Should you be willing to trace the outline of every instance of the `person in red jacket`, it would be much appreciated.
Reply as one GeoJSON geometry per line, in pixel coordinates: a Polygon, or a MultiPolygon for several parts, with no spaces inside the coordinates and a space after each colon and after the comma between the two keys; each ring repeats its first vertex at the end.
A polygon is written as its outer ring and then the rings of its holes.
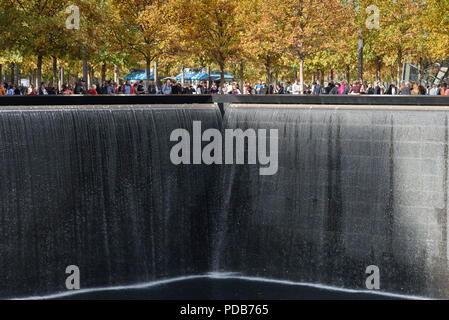
{"type": "Polygon", "coordinates": [[[28,95],[38,95],[38,93],[36,89],[35,90],[34,86],[30,86],[30,89],[28,95]]]}
{"type": "Polygon", "coordinates": [[[88,94],[93,95],[98,95],[98,93],[96,89],[96,85],[92,85],[88,91],[88,94]]]}

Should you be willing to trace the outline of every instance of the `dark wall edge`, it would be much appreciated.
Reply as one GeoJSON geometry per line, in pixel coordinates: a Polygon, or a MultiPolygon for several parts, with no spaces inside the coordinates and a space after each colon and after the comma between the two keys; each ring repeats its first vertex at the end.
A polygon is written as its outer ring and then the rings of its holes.
{"type": "Polygon", "coordinates": [[[162,95],[98,95],[94,96],[86,95],[75,95],[67,96],[59,95],[57,96],[4,96],[0,97],[0,106],[26,106],[65,105],[118,105],[141,104],[189,104],[216,103],[220,104],[229,103],[254,104],[306,104],[329,105],[392,105],[405,106],[409,105],[418,106],[449,106],[449,97],[443,96],[403,96],[343,95],[299,96],[295,95],[257,95],[253,96],[243,95],[170,95],[166,96],[162,95]]]}

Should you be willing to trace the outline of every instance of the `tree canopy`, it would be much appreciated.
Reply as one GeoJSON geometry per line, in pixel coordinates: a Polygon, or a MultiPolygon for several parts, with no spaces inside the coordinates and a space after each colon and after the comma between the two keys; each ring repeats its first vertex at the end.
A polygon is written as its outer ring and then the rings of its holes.
{"type": "Polygon", "coordinates": [[[120,0],[0,0],[0,25],[2,32],[0,39],[0,66],[19,65],[23,74],[36,73],[37,80],[55,78],[57,66],[66,68],[74,76],[91,72],[94,77],[111,77],[115,69],[145,68],[149,76],[153,61],[158,61],[167,75],[174,75],[183,67],[211,67],[221,71],[223,80],[225,70],[237,70],[238,66],[245,67],[245,80],[253,81],[262,78],[269,82],[279,79],[293,79],[298,75],[299,81],[331,74],[341,78],[362,76],[366,79],[381,78],[388,81],[398,80],[403,61],[423,64],[446,59],[449,55],[449,1],[445,0],[248,0],[120,0]],[[79,29],[69,29],[66,24],[69,6],[78,6],[80,16],[79,29]],[[367,25],[373,13],[378,14],[379,26],[373,29],[367,25]]]}

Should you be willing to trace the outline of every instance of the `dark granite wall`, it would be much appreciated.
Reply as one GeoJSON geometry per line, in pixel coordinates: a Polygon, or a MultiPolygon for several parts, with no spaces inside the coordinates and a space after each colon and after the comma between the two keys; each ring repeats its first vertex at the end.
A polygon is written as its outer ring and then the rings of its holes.
{"type": "Polygon", "coordinates": [[[17,297],[52,293],[65,290],[66,269],[67,265],[76,265],[80,268],[82,288],[138,283],[168,277],[204,273],[210,270],[210,212],[216,175],[216,167],[191,166],[173,166],[170,161],[170,132],[178,128],[191,129],[193,120],[201,120],[204,127],[221,128],[221,115],[214,105],[203,107],[96,107],[86,107],[75,109],[57,107],[36,111],[25,108],[0,112],[0,297],[17,297]]]}
{"type": "Polygon", "coordinates": [[[273,176],[259,176],[258,165],[248,166],[235,165],[223,167],[221,189],[223,210],[221,216],[222,225],[226,226],[215,240],[216,254],[214,261],[218,271],[241,271],[247,275],[302,281],[365,289],[366,267],[374,264],[380,268],[381,289],[390,292],[437,297],[449,297],[447,259],[447,238],[448,116],[446,111],[418,111],[309,109],[298,107],[259,108],[242,106],[227,108],[224,120],[224,128],[279,129],[279,172],[273,176]]]}

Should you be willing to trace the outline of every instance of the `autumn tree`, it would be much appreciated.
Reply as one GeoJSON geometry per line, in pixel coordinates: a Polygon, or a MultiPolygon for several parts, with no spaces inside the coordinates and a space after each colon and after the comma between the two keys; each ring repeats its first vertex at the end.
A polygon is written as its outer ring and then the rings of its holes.
{"type": "Polygon", "coordinates": [[[251,0],[244,3],[240,2],[241,10],[237,17],[240,18],[246,32],[242,33],[242,50],[245,56],[253,59],[256,63],[264,68],[266,81],[268,83],[272,83],[272,73],[273,69],[279,66],[282,55],[286,53],[285,43],[283,41],[285,29],[285,23],[283,13],[281,9],[284,1],[278,0],[251,0]]]}
{"type": "Polygon", "coordinates": [[[382,42],[383,46],[389,57],[389,64],[396,63],[396,78],[398,85],[401,81],[401,72],[403,61],[405,55],[412,52],[416,46],[423,39],[421,38],[422,32],[419,16],[422,12],[426,0],[406,0],[386,1],[384,0],[379,2],[379,8],[381,13],[380,26],[381,32],[377,32],[378,41],[382,42]]]}
{"type": "Polygon", "coordinates": [[[9,14],[20,23],[14,23],[9,25],[10,30],[9,37],[10,48],[16,48],[21,51],[24,55],[31,54],[35,55],[37,59],[36,65],[37,69],[37,81],[39,84],[42,80],[42,65],[44,56],[48,55],[58,50],[62,50],[65,46],[64,42],[67,37],[65,23],[66,18],[64,8],[70,4],[68,0],[49,1],[33,0],[26,1],[18,0],[2,0],[2,7],[10,9],[9,14]]]}
{"type": "Polygon", "coordinates": [[[237,1],[233,0],[191,0],[188,5],[184,6],[185,14],[189,16],[190,20],[188,24],[184,25],[186,31],[186,36],[189,40],[191,50],[193,54],[201,53],[219,66],[220,73],[220,86],[223,90],[224,82],[224,72],[226,64],[234,57],[239,54],[242,37],[243,27],[237,18],[240,8],[237,1]]]}
{"type": "Polygon", "coordinates": [[[176,12],[178,1],[174,0],[128,0],[124,1],[111,1],[112,11],[112,20],[114,24],[111,29],[111,37],[116,41],[122,50],[129,50],[140,54],[145,61],[147,78],[150,79],[151,67],[151,62],[166,51],[168,45],[171,41],[173,35],[177,30],[171,25],[179,16],[176,12]]]}
{"type": "Polygon", "coordinates": [[[284,18],[286,35],[286,45],[290,51],[299,60],[301,89],[303,92],[304,86],[304,64],[306,59],[321,51],[326,44],[327,39],[332,36],[335,31],[339,29],[339,23],[343,23],[335,18],[335,13],[344,9],[340,7],[340,1],[308,0],[286,0],[281,8],[282,12],[281,14],[284,18]]]}

